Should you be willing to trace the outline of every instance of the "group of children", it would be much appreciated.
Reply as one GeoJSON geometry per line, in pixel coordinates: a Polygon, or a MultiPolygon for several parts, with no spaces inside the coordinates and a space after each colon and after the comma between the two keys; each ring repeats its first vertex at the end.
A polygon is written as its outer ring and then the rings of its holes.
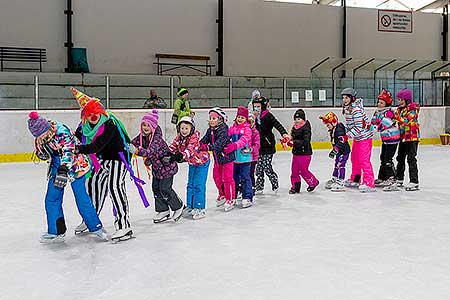
{"type": "MultiPolygon", "coordinates": [[[[292,147],[291,187],[289,194],[300,193],[302,177],[307,184],[307,191],[312,192],[320,183],[309,169],[312,157],[311,125],[302,109],[298,109],[294,115],[294,122],[289,134],[283,126],[269,110],[269,100],[257,93],[252,98],[250,108],[239,106],[231,128],[227,124],[227,114],[219,107],[209,110],[209,127],[203,137],[197,129],[192,115],[180,117],[176,125],[177,135],[171,143],[167,144],[163,137],[157,109],[153,109],[142,117],[138,136],[131,140],[122,123],[114,114],[105,110],[98,99],[90,97],[73,88],[71,89],[81,108],[81,123],[74,134],[67,125],[41,117],[35,112],[30,113],[28,124],[30,131],[35,138],[35,152],[38,159],[50,161],[49,180],[45,202],[48,230],[41,238],[41,242],[51,242],[63,240],[66,230],[62,208],[62,200],[65,184],[71,182],[79,212],[83,219],[82,223],[75,229],[75,233],[93,232],[101,238],[116,241],[129,239],[133,234],[129,220],[129,209],[125,186],[127,172],[134,180],[145,207],[148,203],[142,186],[143,182],[134,175],[131,165],[131,155],[142,156],[152,182],[156,214],[153,221],[159,223],[171,219],[176,222],[182,217],[200,219],[206,216],[206,187],[211,151],[213,158],[213,178],[218,192],[216,206],[228,211],[237,206],[244,208],[252,206],[254,196],[263,193],[265,173],[268,177],[273,191],[277,192],[279,185],[278,177],[272,167],[272,160],[276,150],[274,128],[281,134],[281,145],[292,147]],[[116,232],[108,237],[98,217],[108,193],[112,202],[116,232]],[[173,188],[174,177],[178,171],[178,162],[189,164],[186,201],[181,200],[173,188]]],[[[393,100],[391,94],[384,89],[378,98],[378,107],[370,121],[364,110],[362,99],[358,99],[354,89],[348,88],[342,91],[345,124],[339,122],[336,114],[330,112],[320,117],[329,130],[332,146],[329,157],[335,160],[332,179],[326,182],[325,188],[335,191],[344,191],[346,187],[358,187],[361,192],[375,192],[375,186],[383,186],[385,191],[397,191],[403,184],[406,156],[409,166],[410,181],[405,190],[418,190],[418,177],[416,157],[419,137],[419,126],[417,120],[419,108],[412,100],[412,91],[405,89],[396,94],[400,105],[395,112],[391,107],[393,100]],[[375,181],[371,161],[373,130],[379,131],[382,139],[381,164],[378,177],[375,181]],[[349,155],[352,165],[351,177],[345,181],[346,165],[349,155]],[[392,161],[398,145],[397,170],[392,161]],[[351,148],[347,139],[353,139],[351,148]]]]}

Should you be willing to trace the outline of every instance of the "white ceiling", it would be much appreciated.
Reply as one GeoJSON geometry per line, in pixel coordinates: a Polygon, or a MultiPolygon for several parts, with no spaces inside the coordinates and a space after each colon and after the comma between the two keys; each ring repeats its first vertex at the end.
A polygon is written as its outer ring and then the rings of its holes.
{"type": "MultiPolygon", "coordinates": [[[[420,10],[424,12],[442,13],[442,8],[444,5],[449,3],[449,1],[423,0],[346,0],[347,6],[356,7],[362,7],[382,9],[409,10],[415,11],[420,10]],[[426,6],[432,4],[431,7],[424,9],[426,6]]],[[[272,0],[270,1],[283,2],[289,2],[311,4],[322,4],[340,6],[341,4],[341,0],[272,0]]]]}

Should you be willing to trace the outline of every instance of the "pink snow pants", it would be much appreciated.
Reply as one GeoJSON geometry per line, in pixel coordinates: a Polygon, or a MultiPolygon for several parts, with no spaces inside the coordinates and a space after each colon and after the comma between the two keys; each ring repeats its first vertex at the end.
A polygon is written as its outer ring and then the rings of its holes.
{"type": "Polygon", "coordinates": [[[229,200],[233,199],[235,194],[235,185],[233,177],[234,166],[234,162],[230,162],[223,165],[220,165],[214,162],[213,173],[213,177],[214,181],[219,193],[219,196],[225,196],[226,199],[229,200]]]}
{"type": "Polygon", "coordinates": [[[295,183],[300,182],[302,177],[308,185],[314,187],[318,185],[319,183],[318,179],[313,175],[309,169],[309,167],[312,157],[311,155],[293,155],[291,169],[291,186],[294,190],[295,183]]]}
{"type": "Polygon", "coordinates": [[[367,139],[359,141],[353,141],[351,152],[352,173],[350,179],[353,181],[356,175],[360,175],[362,179],[362,183],[370,187],[374,187],[374,175],[372,165],[370,159],[371,159],[372,145],[372,139],[367,139]]]}

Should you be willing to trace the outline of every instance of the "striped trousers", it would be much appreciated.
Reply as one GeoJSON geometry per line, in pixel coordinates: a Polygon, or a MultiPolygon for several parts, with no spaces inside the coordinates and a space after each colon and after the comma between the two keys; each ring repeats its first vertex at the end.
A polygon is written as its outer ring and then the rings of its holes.
{"type": "Polygon", "coordinates": [[[121,161],[113,160],[99,160],[99,162],[102,167],[87,180],[86,183],[87,191],[92,200],[96,210],[99,215],[103,207],[107,195],[109,195],[116,213],[114,223],[116,230],[128,228],[130,227],[129,218],[129,208],[125,184],[125,177],[127,173],[125,166],[121,161]]]}

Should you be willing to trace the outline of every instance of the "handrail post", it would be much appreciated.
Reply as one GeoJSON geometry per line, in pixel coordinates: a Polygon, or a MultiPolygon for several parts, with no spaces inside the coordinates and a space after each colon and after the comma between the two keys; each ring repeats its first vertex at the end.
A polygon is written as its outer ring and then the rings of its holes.
{"type": "Polygon", "coordinates": [[[105,79],[105,86],[106,92],[105,90],[106,96],[106,109],[110,109],[110,78],[108,74],[106,74],[105,79]]]}
{"type": "Polygon", "coordinates": [[[38,110],[39,108],[39,82],[38,75],[37,73],[34,77],[34,87],[35,105],[35,110],[38,110]]]}
{"type": "Polygon", "coordinates": [[[283,78],[283,108],[286,108],[287,96],[287,79],[285,78],[283,78]]]}
{"type": "Polygon", "coordinates": [[[173,108],[174,104],[174,80],[172,75],[170,78],[170,108],[173,108]]]}
{"type": "Polygon", "coordinates": [[[227,78],[229,79],[229,100],[228,107],[231,108],[232,108],[233,103],[232,98],[232,90],[233,88],[232,83],[232,79],[231,77],[227,78]]]}

